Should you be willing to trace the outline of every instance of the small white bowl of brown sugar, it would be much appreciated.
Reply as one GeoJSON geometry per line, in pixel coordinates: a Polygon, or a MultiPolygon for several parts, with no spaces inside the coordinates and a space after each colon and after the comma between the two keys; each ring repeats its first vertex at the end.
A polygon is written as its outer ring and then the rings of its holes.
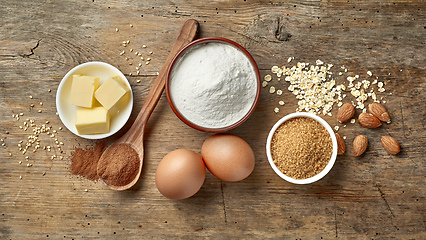
{"type": "Polygon", "coordinates": [[[334,131],[325,120],[315,114],[303,112],[296,112],[288,115],[280,119],[272,128],[267,139],[266,150],[268,160],[272,168],[280,177],[289,182],[296,184],[307,184],[315,182],[324,177],[331,169],[335,162],[337,154],[337,142],[334,131]]]}

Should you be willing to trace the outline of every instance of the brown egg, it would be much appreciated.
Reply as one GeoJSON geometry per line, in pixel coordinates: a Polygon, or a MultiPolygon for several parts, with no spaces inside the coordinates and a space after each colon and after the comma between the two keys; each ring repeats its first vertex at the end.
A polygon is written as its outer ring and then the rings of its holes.
{"type": "Polygon", "coordinates": [[[204,163],[200,156],[191,150],[183,149],[178,149],[167,154],[160,162],[157,168],[155,178],[156,185],[161,194],[168,198],[175,199],[184,199],[193,196],[201,187],[205,179],[205,175],[206,171],[204,163]]]}
{"type": "Polygon", "coordinates": [[[207,167],[211,173],[220,179],[226,181],[239,181],[244,179],[250,175],[254,168],[255,164],[255,157],[253,151],[247,142],[237,136],[229,134],[215,134],[206,139],[202,146],[201,153],[203,159],[207,167]]]}

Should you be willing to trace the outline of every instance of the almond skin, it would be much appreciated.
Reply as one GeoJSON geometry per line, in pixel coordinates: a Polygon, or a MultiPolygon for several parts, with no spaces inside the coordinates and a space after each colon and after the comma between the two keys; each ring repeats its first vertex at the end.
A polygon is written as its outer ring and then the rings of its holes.
{"type": "Polygon", "coordinates": [[[343,104],[339,109],[337,115],[337,120],[342,123],[347,121],[351,119],[355,112],[355,107],[350,103],[345,103],[347,104],[343,104]]]}
{"type": "Polygon", "coordinates": [[[345,153],[346,149],[345,143],[343,138],[339,133],[335,133],[336,138],[337,142],[338,149],[337,154],[340,155],[345,153]]]}
{"type": "Polygon", "coordinates": [[[388,122],[390,121],[390,117],[388,112],[387,112],[385,108],[382,104],[375,102],[371,104],[370,104],[368,108],[369,112],[375,116],[380,120],[384,122],[388,122]]]}
{"type": "Polygon", "coordinates": [[[392,137],[388,136],[382,136],[381,141],[382,144],[385,149],[390,153],[395,155],[399,153],[401,149],[400,145],[397,141],[397,140],[392,137]]]}
{"type": "Polygon", "coordinates": [[[380,126],[381,126],[381,121],[376,117],[373,114],[369,113],[361,113],[358,118],[358,122],[363,126],[369,128],[376,128],[380,126]]]}
{"type": "Polygon", "coordinates": [[[359,135],[354,139],[353,146],[353,152],[355,156],[359,156],[363,154],[367,148],[368,144],[368,138],[364,135],[359,135]]]}

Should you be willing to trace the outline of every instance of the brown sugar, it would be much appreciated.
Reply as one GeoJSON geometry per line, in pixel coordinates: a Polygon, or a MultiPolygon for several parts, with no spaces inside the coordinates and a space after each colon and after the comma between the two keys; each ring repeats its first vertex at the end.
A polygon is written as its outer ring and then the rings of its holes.
{"type": "Polygon", "coordinates": [[[118,145],[108,148],[105,152],[103,157],[99,160],[98,165],[97,171],[100,178],[106,183],[110,185],[117,186],[124,186],[130,183],[137,176],[139,169],[140,165],[140,161],[138,153],[130,146],[126,144],[118,144],[118,145]]]}
{"type": "Polygon", "coordinates": [[[296,179],[304,179],[312,177],[321,172],[327,165],[332,155],[333,147],[332,141],[330,135],[323,125],[311,118],[305,117],[297,117],[286,121],[278,127],[273,135],[271,143],[271,153],[274,163],[281,172],[287,176],[296,179]]]}

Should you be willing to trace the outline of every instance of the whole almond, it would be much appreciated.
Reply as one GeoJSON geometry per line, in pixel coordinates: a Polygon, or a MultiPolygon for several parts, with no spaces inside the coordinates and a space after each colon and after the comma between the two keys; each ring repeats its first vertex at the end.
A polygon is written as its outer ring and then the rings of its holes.
{"type": "Polygon", "coordinates": [[[370,104],[368,108],[369,112],[375,116],[380,120],[384,122],[389,122],[390,120],[390,118],[389,113],[388,113],[383,105],[377,102],[373,102],[375,103],[370,104]]]}
{"type": "Polygon", "coordinates": [[[354,139],[353,146],[353,152],[355,156],[359,156],[363,154],[367,148],[368,144],[368,138],[364,135],[359,135],[354,139]]]}
{"type": "Polygon", "coordinates": [[[351,119],[355,112],[355,107],[350,103],[345,103],[347,104],[343,104],[339,109],[337,115],[337,120],[342,123],[347,121],[351,119]]]}
{"type": "Polygon", "coordinates": [[[390,153],[395,155],[399,153],[401,149],[400,145],[397,141],[397,140],[392,137],[388,136],[382,136],[381,141],[382,144],[385,149],[390,153]]]}
{"type": "Polygon", "coordinates": [[[338,149],[337,154],[340,155],[344,153],[345,153],[346,149],[345,143],[343,138],[339,133],[335,133],[336,138],[337,142],[338,149]]]}
{"type": "Polygon", "coordinates": [[[380,126],[381,126],[381,121],[375,116],[370,113],[361,113],[358,118],[358,122],[363,126],[369,128],[376,128],[380,126]]]}

